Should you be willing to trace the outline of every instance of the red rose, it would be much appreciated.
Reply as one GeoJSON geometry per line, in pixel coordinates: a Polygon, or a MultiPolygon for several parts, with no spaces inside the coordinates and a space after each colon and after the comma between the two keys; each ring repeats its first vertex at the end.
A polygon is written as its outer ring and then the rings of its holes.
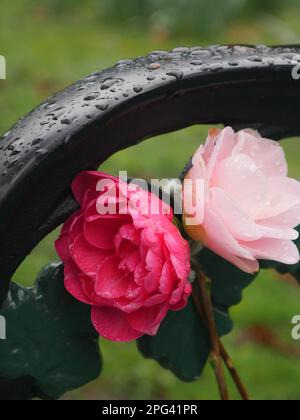
{"type": "Polygon", "coordinates": [[[182,238],[176,226],[172,223],[173,215],[172,209],[152,194],[138,187],[127,189],[127,184],[116,178],[97,172],[85,172],[78,175],[71,186],[76,199],[80,205],[80,210],[70,217],[63,227],[60,238],[56,242],[56,249],[65,266],[65,288],[77,299],[92,306],[91,317],[94,326],[101,336],[114,341],[128,341],[133,340],[145,334],[155,335],[168,310],[179,310],[184,307],[191,292],[191,285],[188,280],[190,269],[190,256],[188,243],[182,238]],[[104,210],[109,208],[110,212],[106,215],[104,210]]]}

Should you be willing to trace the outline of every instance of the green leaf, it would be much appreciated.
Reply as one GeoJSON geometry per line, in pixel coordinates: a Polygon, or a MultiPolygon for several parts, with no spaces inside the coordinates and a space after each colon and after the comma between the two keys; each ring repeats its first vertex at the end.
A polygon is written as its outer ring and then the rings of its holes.
{"type": "MultiPolygon", "coordinates": [[[[176,312],[169,312],[166,318],[163,322],[156,336],[152,337],[148,336],[144,336],[138,340],[138,347],[144,357],[154,359],[160,363],[162,367],[169,369],[182,381],[192,381],[197,379],[202,373],[210,353],[210,342],[207,330],[200,318],[191,299],[183,310],[176,312]]],[[[233,325],[228,313],[219,308],[215,308],[215,316],[219,334],[221,336],[228,334],[231,330],[233,325]]]]}
{"type": "Polygon", "coordinates": [[[12,283],[7,299],[1,311],[6,320],[7,339],[0,341],[0,379],[0,389],[9,384],[13,393],[18,394],[20,380],[26,377],[27,391],[27,398],[35,396],[51,399],[56,399],[68,390],[77,388],[98,377],[101,371],[102,363],[98,343],[98,337],[91,324],[90,317],[90,307],[75,300],[64,288],[62,264],[52,264],[44,269],[40,274],[34,287],[30,288],[24,288],[16,284],[12,283]]]}
{"type": "Polygon", "coordinates": [[[249,274],[243,272],[232,264],[207,249],[204,249],[199,255],[198,259],[205,273],[212,281],[212,286],[211,293],[213,302],[222,307],[228,308],[241,302],[243,290],[253,282],[257,276],[249,274]]]}

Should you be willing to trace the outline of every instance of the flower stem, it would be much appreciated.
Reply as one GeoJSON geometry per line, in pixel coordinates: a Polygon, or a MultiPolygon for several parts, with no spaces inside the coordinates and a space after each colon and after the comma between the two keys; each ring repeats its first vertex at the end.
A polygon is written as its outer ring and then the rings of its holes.
{"type": "MultiPolygon", "coordinates": [[[[225,347],[218,335],[213,312],[213,309],[210,296],[207,290],[207,282],[206,278],[198,264],[195,267],[198,277],[198,283],[202,299],[201,300],[195,288],[193,292],[193,297],[194,303],[201,318],[209,330],[212,346],[215,345],[218,340],[218,352],[213,354],[213,361],[219,355],[223,360],[242,399],[246,401],[252,400],[243,383],[237,370],[234,365],[232,360],[225,347]],[[207,316],[208,312],[211,313],[209,317],[207,316]]],[[[215,370],[219,388],[222,399],[226,396],[226,382],[224,386],[224,373],[216,372],[217,363],[214,363],[214,370],[215,370]]],[[[218,361],[218,366],[220,365],[220,361],[218,361]]]]}
{"type": "Polygon", "coordinates": [[[238,372],[235,367],[231,358],[227,352],[221,340],[219,340],[221,356],[234,382],[239,393],[243,400],[248,401],[252,400],[246,389],[242,381],[238,372]]]}
{"type": "Polygon", "coordinates": [[[212,365],[214,369],[220,395],[223,401],[229,401],[229,395],[226,382],[222,361],[221,354],[220,343],[217,331],[212,304],[209,294],[207,290],[207,281],[205,277],[202,272],[198,272],[198,283],[201,295],[203,307],[203,311],[206,319],[212,348],[211,351],[212,365]]]}

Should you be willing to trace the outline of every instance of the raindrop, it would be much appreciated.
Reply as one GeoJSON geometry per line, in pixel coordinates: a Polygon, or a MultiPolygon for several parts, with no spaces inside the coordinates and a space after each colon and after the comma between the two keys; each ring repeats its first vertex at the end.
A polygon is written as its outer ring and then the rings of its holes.
{"type": "Polygon", "coordinates": [[[179,48],[175,48],[171,51],[174,53],[189,53],[190,51],[190,49],[186,47],[177,47],[179,48]]]}
{"type": "Polygon", "coordinates": [[[151,56],[164,56],[168,54],[167,51],[161,50],[155,50],[157,51],[153,51],[148,55],[151,56]]]}
{"type": "Polygon", "coordinates": [[[47,154],[47,150],[45,149],[40,149],[38,150],[37,150],[35,155],[37,160],[40,160],[44,158],[47,154]]]}
{"type": "Polygon", "coordinates": [[[3,135],[1,138],[4,139],[9,136],[9,135],[11,132],[12,131],[8,131],[4,134],[3,135]]]}
{"type": "Polygon", "coordinates": [[[192,62],[191,60],[191,65],[199,66],[204,64],[205,63],[201,60],[193,60],[192,62]]]}
{"type": "Polygon", "coordinates": [[[229,64],[227,65],[234,67],[234,66],[238,66],[239,64],[239,62],[237,61],[231,61],[227,63],[229,64]]]}
{"type": "Polygon", "coordinates": [[[130,59],[122,59],[121,61],[120,59],[117,63],[117,65],[128,65],[132,64],[132,60],[130,59]]]}
{"type": "Polygon", "coordinates": [[[61,124],[70,125],[72,121],[69,119],[62,119],[61,122],[61,124]]]}
{"type": "Polygon", "coordinates": [[[101,85],[101,90],[104,90],[109,89],[116,84],[121,84],[125,81],[123,79],[117,78],[109,78],[105,80],[104,80],[101,85]]]}
{"type": "Polygon", "coordinates": [[[98,104],[100,105],[96,105],[96,108],[102,111],[104,111],[108,109],[109,105],[107,104],[98,104]]]}
{"type": "Polygon", "coordinates": [[[148,67],[149,70],[156,70],[161,68],[161,64],[156,62],[149,64],[148,67]]]}
{"type": "Polygon", "coordinates": [[[32,141],[32,145],[35,145],[40,143],[42,139],[43,138],[37,138],[32,141]]]}
{"type": "Polygon", "coordinates": [[[9,148],[10,152],[11,150],[10,156],[18,155],[21,151],[21,149],[19,145],[11,145],[9,148]]]}
{"type": "Polygon", "coordinates": [[[65,118],[61,120],[61,124],[67,125],[71,125],[74,120],[79,116],[77,115],[75,115],[68,118],[65,118]]]}
{"type": "Polygon", "coordinates": [[[72,138],[72,137],[73,136],[69,135],[65,137],[63,141],[65,145],[66,144],[67,145],[70,141],[72,138]]]}
{"type": "Polygon", "coordinates": [[[48,102],[50,103],[46,104],[45,109],[51,109],[55,107],[56,106],[56,102],[55,101],[51,101],[53,102],[48,102]]]}
{"type": "Polygon", "coordinates": [[[7,162],[5,166],[7,166],[7,168],[11,168],[15,166],[16,166],[16,165],[18,162],[20,158],[19,156],[17,157],[16,158],[12,160],[7,162]]]}
{"type": "Polygon", "coordinates": [[[143,86],[135,86],[133,90],[137,93],[139,93],[143,91],[143,86]]]}
{"type": "Polygon", "coordinates": [[[50,121],[48,121],[44,120],[40,122],[40,124],[41,126],[48,125],[50,121]]]}
{"type": "Polygon", "coordinates": [[[263,60],[261,57],[254,55],[250,56],[249,56],[246,58],[250,61],[255,62],[262,62],[263,60]]]}
{"type": "Polygon", "coordinates": [[[181,80],[183,77],[183,72],[181,71],[172,71],[167,73],[165,73],[169,76],[175,77],[177,80],[181,80]]]}
{"type": "Polygon", "coordinates": [[[93,95],[89,95],[85,97],[84,98],[85,101],[91,101],[97,99],[99,96],[99,94],[91,94],[93,95]]]}

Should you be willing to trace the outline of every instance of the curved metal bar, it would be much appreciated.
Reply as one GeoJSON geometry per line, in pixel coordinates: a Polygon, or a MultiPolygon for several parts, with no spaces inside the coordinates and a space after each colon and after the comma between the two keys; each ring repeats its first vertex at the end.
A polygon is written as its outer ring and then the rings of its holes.
{"type": "Polygon", "coordinates": [[[157,51],[136,60],[123,60],[110,69],[94,73],[51,97],[18,122],[0,141],[0,303],[5,298],[10,279],[18,266],[37,243],[64,220],[77,207],[70,193],[70,183],[78,172],[96,167],[114,153],[149,137],[183,128],[195,124],[228,124],[235,127],[255,127],[276,139],[300,134],[300,122],[298,116],[298,99],[300,95],[300,82],[293,80],[291,73],[293,68],[300,63],[300,47],[238,46],[214,46],[207,48],[177,48],[171,52],[157,51]]]}

